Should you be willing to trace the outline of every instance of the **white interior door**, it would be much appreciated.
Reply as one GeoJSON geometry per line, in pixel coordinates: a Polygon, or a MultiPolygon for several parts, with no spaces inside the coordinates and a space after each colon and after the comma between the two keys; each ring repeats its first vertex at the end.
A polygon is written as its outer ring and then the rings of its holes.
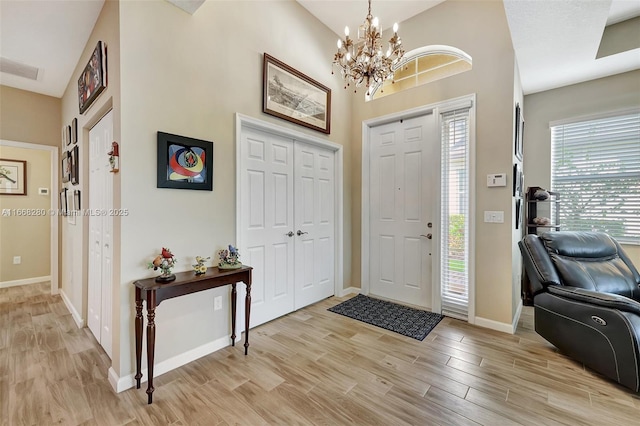
{"type": "Polygon", "coordinates": [[[333,295],[335,287],[334,213],[335,209],[334,191],[334,152],[301,143],[295,143],[295,227],[296,231],[295,256],[295,310],[333,295]]]}
{"type": "Polygon", "coordinates": [[[253,267],[252,285],[251,328],[333,295],[335,291],[335,178],[335,152],[300,142],[291,137],[249,127],[242,127],[240,139],[239,160],[239,242],[243,263],[253,267]]]}
{"type": "Polygon", "coordinates": [[[294,251],[295,237],[293,233],[294,227],[294,189],[293,168],[294,152],[292,140],[279,136],[249,128],[244,128],[241,140],[242,146],[240,179],[241,195],[241,244],[242,262],[253,267],[252,278],[252,288],[251,327],[258,325],[291,312],[294,308],[294,251]]]}
{"type": "Polygon", "coordinates": [[[433,178],[436,174],[438,149],[436,126],[433,114],[391,122],[371,129],[370,150],[370,294],[431,309],[431,258],[433,240],[427,237],[435,231],[429,224],[434,222],[435,214],[432,201],[438,186],[433,178]]]}
{"type": "MultiPolygon", "coordinates": [[[[88,326],[109,357],[111,357],[112,333],[112,260],[113,250],[112,246],[113,228],[112,216],[105,214],[91,214],[89,218],[89,245],[88,286],[88,326]]],[[[113,140],[113,113],[109,112],[89,131],[89,212],[106,212],[113,207],[113,184],[107,154],[111,149],[111,144],[113,140]]]]}

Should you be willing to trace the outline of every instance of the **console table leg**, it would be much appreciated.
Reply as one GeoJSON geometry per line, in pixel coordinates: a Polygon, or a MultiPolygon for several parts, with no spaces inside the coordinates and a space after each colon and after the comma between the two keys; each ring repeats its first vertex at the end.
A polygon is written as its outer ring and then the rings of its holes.
{"type": "Polygon", "coordinates": [[[245,349],[245,355],[249,354],[248,353],[249,341],[249,329],[250,319],[251,297],[251,283],[249,278],[249,281],[246,285],[245,312],[245,341],[244,345],[245,349]]]}
{"type": "Polygon", "coordinates": [[[136,373],[135,377],[136,381],[136,388],[139,389],[140,388],[142,375],[141,370],[142,344],[143,323],[141,290],[137,287],[135,290],[136,315],[135,320],[136,358],[136,373]]]}
{"type": "Polygon", "coordinates": [[[153,371],[154,367],[155,337],[155,318],[156,298],[156,294],[155,290],[150,290],[147,295],[147,317],[148,321],[147,326],[147,355],[148,377],[148,387],[146,392],[148,395],[148,404],[152,404],[152,397],[154,390],[153,381],[154,375],[153,371]]]}
{"type": "Polygon", "coordinates": [[[231,298],[231,315],[232,335],[231,333],[232,346],[235,346],[236,330],[236,306],[237,298],[236,283],[232,283],[231,298]]]}

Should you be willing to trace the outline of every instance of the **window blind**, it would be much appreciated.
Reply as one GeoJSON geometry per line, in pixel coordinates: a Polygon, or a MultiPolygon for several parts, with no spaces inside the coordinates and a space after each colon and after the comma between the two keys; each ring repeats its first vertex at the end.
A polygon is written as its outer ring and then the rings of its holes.
{"type": "Polygon", "coordinates": [[[562,230],[589,231],[603,231],[622,242],[640,243],[640,111],[631,113],[559,125],[551,127],[552,139],[552,190],[560,193],[559,217],[562,230]]]}
{"type": "Polygon", "coordinates": [[[442,131],[441,158],[442,169],[441,190],[441,218],[442,222],[441,231],[440,263],[441,275],[441,296],[442,314],[466,320],[468,316],[469,294],[469,107],[441,114],[442,131]]]}

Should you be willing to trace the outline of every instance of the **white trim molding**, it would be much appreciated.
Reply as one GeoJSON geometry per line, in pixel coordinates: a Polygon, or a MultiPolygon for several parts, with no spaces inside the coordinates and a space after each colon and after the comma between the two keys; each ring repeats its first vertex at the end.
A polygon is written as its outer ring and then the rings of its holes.
{"type": "Polygon", "coordinates": [[[519,320],[523,307],[522,301],[520,300],[511,324],[499,322],[497,321],[476,316],[474,319],[475,320],[474,324],[477,326],[511,334],[515,334],[519,320]]]}
{"type": "MultiPolygon", "coordinates": [[[[54,146],[42,145],[30,143],[7,140],[0,140],[0,146],[14,147],[16,148],[40,150],[50,152],[51,165],[50,170],[50,211],[58,211],[58,147],[54,146]]],[[[48,280],[50,283],[52,295],[58,294],[59,290],[58,271],[58,241],[59,237],[58,232],[58,214],[50,214],[50,276],[48,280]]]]}
{"type": "MultiPolygon", "coordinates": [[[[369,237],[370,217],[370,202],[369,198],[370,186],[370,155],[369,142],[372,128],[401,119],[406,119],[423,115],[434,114],[437,118],[437,132],[435,136],[440,144],[440,122],[439,115],[446,112],[466,107],[470,108],[469,125],[469,247],[469,290],[468,323],[473,324],[482,319],[475,316],[475,240],[476,226],[475,219],[476,155],[475,111],[476,99],[475,93],[414,108],[407,110],[369,119],[362,122],[362,175],[361,242],[361,294],[369,295],[370,288],[370,279],[369,275],[370,261],[370,241],[369,237]]],[[[432,279],[433,289],[431,311],[441,313],[440,290],[440,269],[434,267],[432,279]]],[[[435,265],[439,261],[439,243],[434,243],[434,252],[433,261],[435,265]]],[[[440,212],[440,194],[436,190],[436,196],[433,201],[437,207],[437,211],[440,212]]],[[[438,163],[439,175],[441,168],[440,162],[438,163]]],[[[436,220],[440,221],[439,215],[436,220]]]]}
{"type": "Polygon", "coordinates": [[[45,282],[52,280],[50,275],[48,276],[36,277],[23,279],[15,280],[0,282],[0,288],[5,288],[24,285],[28,285],[45,282]]]}
{"type": "MultiPolygon", "coordinates": [[[[154,378],[187,364],[195,360],[210,354],[226,347],[230,345],[230,335],[229,335],[200,346],[155,364],[154,367],[154,378]]],[[[112,365],[108,372],[108,380],[115,392],[119,393],[136,386],[135,372],[122,377],[118,376],[112,365]]],[[[143,367],[141,383],[148,382],[148,369],[143,367]]]]}
{"type": "MultiPolygon", "coordinates": [[[[344,194],[344,157],[343,146],[334,142],[292,129],[284,127],[239,113],[235,113],[236,124],[235,128],[236,150],[236,244],[241,244],[241,196],[240,192],[241,170],[239,163],[241,157],[242,133],[243,126],[267,132],[307,144],[334,151],[335,183],[335,242],[335,276],[334,295],[339,296],[345,294],[344,283],[344,204],[343,200],[344,194]]],[[[240,303],[237,315],[238,323],[242,323],[244,316],[244,306],[240,303]]],[[[242,285],[238,290],[238,297],[242,300],[246,290],[242,285]]]]}
{"type": "Polygon", "coordinates": [[[64,290],[60,289],[59,293],[61,297],[67,308],[71,314],[78,328],[84,328],[85,324],[84,320],[75,308],[66,294],[64,290]]]}

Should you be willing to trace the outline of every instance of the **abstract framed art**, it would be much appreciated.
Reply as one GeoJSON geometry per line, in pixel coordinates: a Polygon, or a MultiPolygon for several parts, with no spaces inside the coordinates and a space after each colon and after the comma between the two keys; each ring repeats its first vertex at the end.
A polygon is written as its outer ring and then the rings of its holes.
{"type": "Polygon", "coordinates": [[[213,190],[213,142],[186,137],[162,132],[157,132],[157,188],[167,188],[201,190],[213,190]]]}
{"type": "Polygon", "coordinates": [[[106,46],[104,42],[99,40],[88,62],[78,80],[78,92],[79,110],[80,114],[84,113],[107,86],[107,67],[106,46]]]}
{"type": "Polygon", "coordinates": [[[265,53],[263,61],[263,112],[298,124],[325,133],[330,134],[331,110],[331,89],[323,85],[282,62],[265,53]]]}
{"type": "Polygon", "coordinates": [[[0,195],[27,195],[27,162],[24,160],[0,159],[0,195]]]}

